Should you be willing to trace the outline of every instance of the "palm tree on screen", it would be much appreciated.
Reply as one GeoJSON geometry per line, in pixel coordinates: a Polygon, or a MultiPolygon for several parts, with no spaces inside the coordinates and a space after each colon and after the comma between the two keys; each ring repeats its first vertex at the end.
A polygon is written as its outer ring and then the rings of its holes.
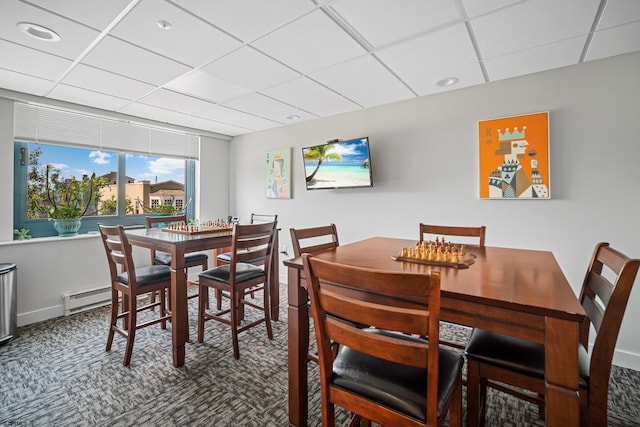
{"type": "Polygon", "coordinates": [[[304,160],[307,161],[313,160],[317,160],[318,162],[314,171],[310,175],[306,177],[306,181],[309,182],[313,180],[319,169],[324,159],[325,160],[337,160],[342,162],[342,157],[339,153],[333,152],[329,152],[334,146],[334,144],[327,144],[319,146],[311,147],[310,149],[304,153],[304,160]]]}

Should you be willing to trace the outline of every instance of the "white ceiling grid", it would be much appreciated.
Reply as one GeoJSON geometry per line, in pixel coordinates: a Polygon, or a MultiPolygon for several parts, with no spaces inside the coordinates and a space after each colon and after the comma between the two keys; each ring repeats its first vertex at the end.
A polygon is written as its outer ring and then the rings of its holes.
{"type": "Polygon", "coordinates": [[[532,73],[640,50],[640,0],[223,0],[1,0],[0,13],[0,88],[7,89],[232,136],[532,73]],[[62,39],[56,43],[33,39],[17,27],[18,22],[37,23],[58,33],[62,39]],[[433,83],[447,77],[456,77],[460,82],[446,88],[433,83]],[[158,21],[170,22],[171,29],[159,28],[158,21]]]}

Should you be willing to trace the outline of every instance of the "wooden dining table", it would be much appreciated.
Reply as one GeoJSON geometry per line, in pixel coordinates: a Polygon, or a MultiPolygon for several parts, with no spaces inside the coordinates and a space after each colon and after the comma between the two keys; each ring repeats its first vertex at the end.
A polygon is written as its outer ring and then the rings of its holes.
{"type": "MultiPolygon", "coordinates": [[[[173,365],[177,367],[183,366],[185,362],[185,344],[188,340],[189,333],[186,274],[184,255],[188,253],[226,248],[231,245],[231,230],[193,234],[188,234],[170,231],[159,228],[145,228],[143,229],[130,229],[125,232],[130,244],[171,254],[171,289],[173,365]]],[[[278,232],[273,244],[275,249],[272,258],[269,281],[271,300],[271,316],[274,321],[279,319],[279,277],[278,232]]]]}
{"type": "MultiPolygon", "coordinates": [[[[343,264],[389,271],[424,273],[439,269],[441,277],[441,320],[485,329],[545,344],[546,354],[546,421],[548,426],[579,426],[578,361],[578,326],[585,318],[585,313],[553,254],[548,251],[508,248],[466,246],[466,251],[473,256],[473,263],[466,268],[431,265],[415,262],[394,260],[403,247],[415,246],[415,240],[375,237],[345,245],[314,255],[319,258],[343,264]]],[[[306,426],[308,414],[307,368],[309,343],[309,315],[308,296],[301,259],[297,257],[283,261],[288,268],[288,360],[289,382],[289,426],[306,426]]]]}

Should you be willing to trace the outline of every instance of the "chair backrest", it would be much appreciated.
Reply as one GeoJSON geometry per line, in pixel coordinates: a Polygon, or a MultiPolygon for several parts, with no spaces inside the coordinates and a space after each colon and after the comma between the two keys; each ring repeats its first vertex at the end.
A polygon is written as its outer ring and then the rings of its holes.
{"type": "Polygon", "coordinates": [[[335,248],[339,246],[338,234],[335,224],[328,224],[330,225],[309,228],[299,229],[290,228],[290,232],[294,256],[298,257],[305,253],[317,253],[326,250],[335,248]]]}
{"type": "Polygon", "coordinates": [[[161,223],[159,224],[176,223],[187,223],[186,214],[180,214],[182,215],[164,216],[146,216],[146,228],[152,228],[156,224],[161,223]]]}
{"type": "Polygon", "coordinates": [[[135,267],[132,255],[132,250],[127,238],[123,225],[107,226],[98,223],[98,226],[107,257],[112,283],[120,273],[125,271],[128,273],[129,283],[135,283],[135,267]]]}
{"type": "Polygon", "coordinates": [[[333,376],[333,363],[332,342],[338,343],[354,350],[396,363],[427,369],[428,374],[425,379],[427,386],[426,400],[427,416],[427,425],[437,425],[440,295],[440,272],[433,271],[428,275],[382,271],[339,264],[323,260],[306,253],[302,257],[308,284],[319,357],[321,384],[328,388],[333,376]],[[418,342],[363,331],[362,324],[381,329],[428,337],[428,341],[418,342]]]}
{"type": "Polygon", "coordinates": [[[277,221],[278,217],[277,213],[276,215],[268,214],[262,214],[252,213],[251,216],[250,223],[252,224],[267,223],[277,221]]]}
{"type": "Polygon", "coordinates": [[[249,263],[256,264],[256,260],[261,258],[266,277],[269,277],[269,271],[274,250],[273,246],[275,234],[277,231],[277,221],[266,223],[242,225],[236,223],[233,225],[231,253],[231,277],[235,277],[236,263],[249,263]]]}
{"type": "Polygon", "coordinates": [[[590,375],[589,388],[597,390],[604,387],[606,397],[612,360],[619,331],[630,294],[640,266],[640,259],[632,259],[610,247],[608,243],[599,243],[595,249],[584,280],[580,296],[580,301],[587,315],[587,320],[580,330],[580,341],[586,349],[589,336],[589,324],[594,328],[596,334],[591,354],[590,375]]]}
{"type": "MultiPolygon", "coordinates": [[[[475,227],[453,226],[432,225],[420,223],[420,243],[424,240],[425,234],[441,238],[447,236],[476,237],[478,238],[477,244],[480,248],[485,246],[485,235],[486,227],[484,226],[475,227]]],[[[466,243],[464,242],[452,242],[455,243],[466,243]]]]}

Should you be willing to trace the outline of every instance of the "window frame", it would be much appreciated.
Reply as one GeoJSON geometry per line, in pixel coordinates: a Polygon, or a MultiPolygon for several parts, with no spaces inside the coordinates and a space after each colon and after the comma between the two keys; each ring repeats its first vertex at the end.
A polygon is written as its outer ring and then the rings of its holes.
{"type": "MultiPolygon", "coordinates": [[[[26,198],[28,181],[28,159],[27,142],[15,140],[14,145],[14,229],[28,229],[31,236],[35,238],[40,237],[57,236],[55,229],[48,219],[27,219],[27,202],[26,198]],[[21,158],[26,155],[26,159],[21,158]]],[[[140,226],[146,226],[145,215],[126,215],[125,210],[126,158],[128,153],[115,150],[108,150],[117,153],[118,158],[117,163],[118,190],[117,207],[117,214],[104,216],[89,216],[83,217],[79,235],[98,231],[97,224],[112,225],[123,225],[127,227],[140,226]]],[[[186,209],[187,218],[193,218],[195,201],[195,159],[184,159],[185,163],[185,200],[191,200],[186,209]]],[[[64,146],[64,144],[55,144],[47,143],[45,144],[64,146]]],[[[164,157],[158,153],[157,157],[164,157]]]]}

